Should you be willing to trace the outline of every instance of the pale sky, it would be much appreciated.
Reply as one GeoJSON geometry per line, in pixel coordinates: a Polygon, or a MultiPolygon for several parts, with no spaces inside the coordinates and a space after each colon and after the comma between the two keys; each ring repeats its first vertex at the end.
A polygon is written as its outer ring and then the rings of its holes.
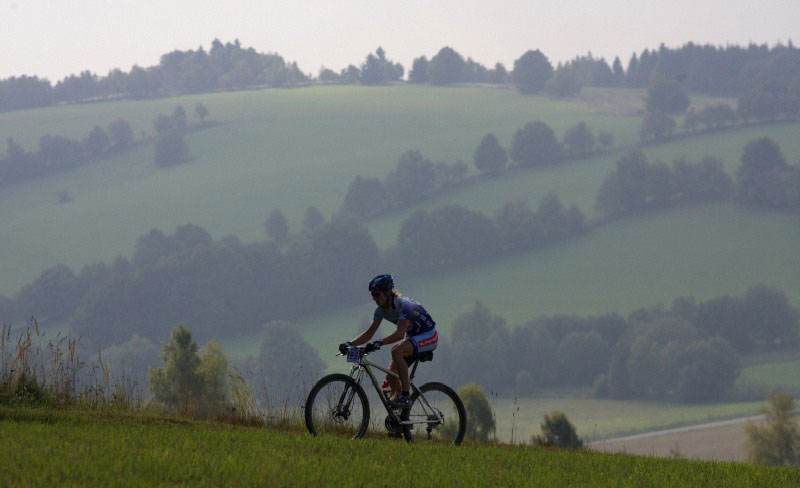
{"type": "Polygon", "coordinates": [[[800,0],[527,0],[488,1],[468,0],[224,0],[0,0],[0,79],[22,75],[35,75],[55,81],[86,69],[101,75],[116,67],[128,72],[134,63],[144,67],[157,64],[161,55],[176,49],[208,48],[215,37],[226,43],[238,38],[243,46],[280,54],[286,61],[296,61],[304,72],[317,75],[322,65],[337,71],[351,64],[360,65],[367,54],[382,46],[390,59],[410,69],[413,58],[424,55],[430,58],[445,45],[489,67],[500,61],[511,69],[515,60],[528,49],[539,49],[555,64],[589,52],[610,62],[619,55],[625,67],[632,53],[659,46],[678,47],[687,42],[718,45],[758,43],[772,45],[800,40],[800,0]]]}

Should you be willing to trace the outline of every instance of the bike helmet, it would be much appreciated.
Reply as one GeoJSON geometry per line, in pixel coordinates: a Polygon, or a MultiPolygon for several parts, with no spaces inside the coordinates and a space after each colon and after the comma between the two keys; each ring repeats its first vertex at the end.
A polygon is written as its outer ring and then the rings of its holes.
{"type": "Polygon", "coordinates": [[[386,292],[390,292],[394,287],[394,282],[392,276],[389,274],[382,274],[378,275],[371,280],[369,284],[369,291],[371,292],[375,291],[386,292]]]}

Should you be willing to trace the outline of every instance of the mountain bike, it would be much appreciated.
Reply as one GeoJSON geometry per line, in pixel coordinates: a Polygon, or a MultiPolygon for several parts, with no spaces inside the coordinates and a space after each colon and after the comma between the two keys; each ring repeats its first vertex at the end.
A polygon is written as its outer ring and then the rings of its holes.
{"type": "Polygon", "coordinates": [[[307,428],[313,436],[342,435],[355,439],[363,437],[368,430],[371,410],[365,390],[360,384],[365,375],[370,379],[387,414],[383,424],[391,437],[402,437],[408,442],[436,442],[446,444],[458,445],[462,442],[466,428],[466,414],[464,406],[458,394],[445,384],[437,382],[425,383],[419,388],[414,385],[413,381],[419,362],[431,361],[434,352],[422,353],[409,369],[411,391],[410,406],[403,408],[393,408],[386,393],[380,387],[371,368],[375,368],[395,378],[400,376],[367,359],[368,352],[362,347],[354,346],[349,348],[346,355],[348,362],[352,364],[350,374],[330,374],[319,380],[311,390],[306,401],[304,414],[307,428]]]}

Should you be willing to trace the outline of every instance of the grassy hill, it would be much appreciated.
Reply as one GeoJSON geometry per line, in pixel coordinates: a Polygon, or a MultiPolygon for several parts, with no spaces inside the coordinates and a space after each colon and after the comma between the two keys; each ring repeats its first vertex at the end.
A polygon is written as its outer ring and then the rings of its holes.
{"type": "Polygon", "coordinates": [[[90,411],[31,409],[0,407],[0,428],[5,436],[0,448],[0,483],[4,486],[34,486],[55,484],[130,485],[179,484],[222,486],[264,485],[275,486],[383,486],[390,484],[449,486],[502,486],[519,485],[548,486],[796,486],[800,481],[798,469],[727,463],[698,462],[595,452],[589,450],[573,451],[497,445],[468,445],[457,448],[415,445],[379,438],[352,441],[345,439],[317,439],[300,430],[275,430],[160,417],[90,411]]]}
{"type": "MultiPolygon", "coordinates": [[[[177,104],[183,104],[191,116],[193,106],[201,101],[220,125],[188,136],[193,161],[180,167],[159,170],[153,163],[153,145],[142,145],[132,152],[99,161],[69,172],[3,189],[0,193],[0,228],[7,230],[0,256],[0,294],[10,295],[37,276],[42,269],[62,262],[76,269],[86,264],[132,254],[134,239],[155,227],[170,233],[176,226],[191,222],[208,229],[215,238],[234,233],[246,242],[263,239],[263,221],[272,209],[282,209],[296,230],[305,209],[314,204],[328,216],[340,206],[349,184],[356,175],[383,176],[393,168],[401,152],[416,148],[433,161],[470,161],[483,134],[493,131],[507,148],[515,130],[531,120],[545,120],[561,136],[567,128],[584,119],[592,131],[611,131],[618,147],[635,142],[642,92],[637,90],[586,89],[580,99],[558,101],[543,97],[522,96],[511,90],[491,87],[443,88],[407,85],[386,87],[324,86],[300,89],[278,89],[197,95],[166,99],[59,106],[0,114],[0,134],[33,149],[41,135],[52,134],[82,139],[93,127],[121,117],[130,121],[136,134],[153,135],[152,121],[158,113],[170,113],[177,104]],[[57,204],[60,192],[68,192],[73,201],[64,205],[57,204]]],[[[504,203],[497,198],[529,198],[534,204],[545,189],[557,191],[563,200],[590,210],[597,187],[616,159],[614,155],[547,171],[519,172],[452,194],[430,204],[454,202],[489,211],[504,203]]],[[[373,224],[374,237],[384,246],[393,242],[402,213],[373,224]]],[[[735,136],[720,135],[720,146],[737,156],[750,134],[735,136]],[[739,143],[729,143],[725,137],[734,137],[739,143]]],[[[798,142],[775,129],[778,143],[798,142]]]]}

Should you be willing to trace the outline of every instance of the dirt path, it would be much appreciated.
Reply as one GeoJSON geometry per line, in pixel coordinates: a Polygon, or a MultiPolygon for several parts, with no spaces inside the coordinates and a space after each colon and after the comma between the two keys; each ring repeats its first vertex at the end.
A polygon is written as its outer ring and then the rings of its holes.
{"type": "Polygon", "coordinates": [[[677,428],[663,430],[592,442],[590,448],[598,451],[615,452],[622,452],[663,457],[682,457],[686,458],[722,461],[743,461],[747,458],[746,435],[742,427],[749,419],[755,422],[763,421],[764,415],[755,415],[677,428]]]}

